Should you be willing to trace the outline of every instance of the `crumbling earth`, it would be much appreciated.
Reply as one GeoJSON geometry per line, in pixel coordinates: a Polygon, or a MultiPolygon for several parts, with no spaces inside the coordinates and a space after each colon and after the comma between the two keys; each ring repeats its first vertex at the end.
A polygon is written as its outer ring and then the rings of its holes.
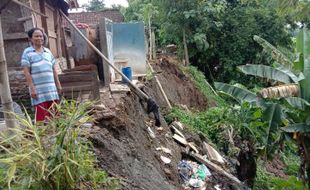
{"type": "MultiPolygon", "coordinates": [[[[121,189],[125,189],[132,190],[137,189],[154,190],[183,189],[179,176],[177,166],[180,160],[188,158],[191,159],[186,153],[186,149],[172,138],[172,132],[167,124],[161,116],[161,121],[164,131],[157,131],[153,121],[153,116],[147,114],[145,103],[140,101],[136,95],[130,92],[112,94],[106,89],[101,91],[101,100],[105,108],[94,115],[96,122],[90,133],[90,138],[93,143],[98,160],[98,166],[105,170],[111,175],[121,179],[121,189]],[[172,151],[171,155],[155,149],[159,147],[165,147],[172,151]],[[168,157],[171,161],[168,165],[161,160],[161,156],[168,157]],[[153,131],[156,137],[152,138],[147,128],[149,127],[153,131]]],[[[203,110],[207,109],[208,101],[196,87],[190,79],[179,70],[176,65],[168,62],[155,64],[155,70],[162,70],[158,76],[169,99],[173,105],[182,105],[187,109],[203,110]]],[[[155,82],[152,80],[146,82],[144,89],[146,93],[156,100],[162,111],[165,111],[166,104],[155,82]]],[[[207,189],[214,189],[215,185],[220,184],[222,190],[232,188],[229,181],[219,174],[211,170],[212,176],[208,181],[207,189]]],[[[202,139],[197,134],[193,134],[190,130],[186,129],[183,132],[187,139],[191,139],[196,144],[198,149],[202,152],[202,139]]]]}

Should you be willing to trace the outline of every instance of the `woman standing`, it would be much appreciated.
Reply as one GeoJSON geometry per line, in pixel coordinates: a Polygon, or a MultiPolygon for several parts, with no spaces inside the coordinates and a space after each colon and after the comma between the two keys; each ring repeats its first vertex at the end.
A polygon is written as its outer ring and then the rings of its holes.
{"type": "Polygon", "coordinates": [[[32,105],[35,107],[35,121],[43,121],[50,115],[48,109],[51,108],[52,104],[59,100],[59,95],[62,90],[55,67],[55,59],[53,55],[49,49],[42,46],[46,40],[42,29],[38,28],[34,28],[28,31],[28,37],[31,43],[31,46],[25,49],[22,55],[21,62],[26,80],[30,91],[32,105]]]}

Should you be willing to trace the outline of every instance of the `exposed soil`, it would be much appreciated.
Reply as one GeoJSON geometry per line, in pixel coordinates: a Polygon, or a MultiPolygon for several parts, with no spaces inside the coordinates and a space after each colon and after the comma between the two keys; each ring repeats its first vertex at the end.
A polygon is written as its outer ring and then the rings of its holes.
{"type": "MultiPolygon", "coordinates": [[[[178,60],[174,58],[162,57],[151,65],[157,74],[159,80],[162,85],[165,92],[169,100],[172,105],[185,105],[187,108],[202,111],[206,110],[208,107],[208,99],[201,93],[190,79],[179,69],[177,65],[182,63],[176,61],[178,60]]],[[[157,101],[163,109],[167,106],[162,95],[158,86],[154,80],[150,80],[145,84],[151,89],[149,94],[153,94],[157,101]]]]}
{"type": "Polygon", "coordinates": [[[276,155],[272,160],[268,161],[267,162],[265,165],[266,170],[271,173],[278,177],[285,179],[287,179],[289,177],[284,171],[285,165],[282,161],[279,155],[276,155]]]}
{"type": "MultiPolygon", "coordinates": [[[[172,133],[161,115],[161,122],[164,130],[160,132],[155,129],[153,115],[147,115],[145,107],[145,103],[141,102],[137,96],[130,92],[123,94],[115,94],[109,95],[106,90],[102,96],[101,94],[103,104],[107,106],[105,117],[96,117],[97,121],[96,125],[90,132],[90,138],[94,145],[96,154],[98,158],[98,165],[113,176],[118,176],[121,180],[121,189],[136,190],[134,189],[157,190],[183,189],[180,182],[177,167],[179,161],[186,157],[186,151],[184,147],[173,140],[172,133]],[[172,150],[172,155],[167,154],[155,149],[162,146],[172,150]],[[161,161],[160,156],[164,156],[171,159],[171,163],[165,164],[161,161]],[[152,129],[157,138],[151,138],[147,130],[148,125],[152,129]]],[[[156,66],[156,69],[161,69],[160,79],[165,90],[172,104],[181,104],[190,109],[203,110],[207,109],[207,100],[187,77],[172,64],[165,63],[156,66]]],[[[230,182],[224,177],[211,170],[212,174],[207,183],[207,189],[216,189],[213,187],[219,183],[221,190],[232,189],[230,182]]],[[[145,90],[150,96],[156,100],[161,109],[166,106],[158,88],[153,80],[147,83],[145,90]]],[[[202,141],[200,136],[186,129],[182,132],[188,141],[194,142],[202,153],[202,141]]]]}

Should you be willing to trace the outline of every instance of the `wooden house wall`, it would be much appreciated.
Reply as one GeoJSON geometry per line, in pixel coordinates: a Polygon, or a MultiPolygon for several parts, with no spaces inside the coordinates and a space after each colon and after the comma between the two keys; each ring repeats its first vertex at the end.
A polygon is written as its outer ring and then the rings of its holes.
{"type": "MultiPolygon", "coordinates": [[[[12,96],[14,101],[23,100],[30,103],[29,100],[29,93],[20,63],[21,55],[24,49],[29,46],[28,38],[26,32],[30,29],[34,27],[42,28],[47,33],[49,41],[48,47],[52,52],[55,57],[58,64],[57,67],[58,72],[68,67],[62,51],[62,47],[61,43],[64,43],[64,39],[61,38],[61,31],[60,16],[57,8],[54,7],[53,0],[22,0],[22,2],[48,16],[47,18],[31,12],[27,9],[20,6],[12,2],[10,2],[6,8],[2,11],[1,18],[4,42],[5,51],[9,74],[10,83],[12,96]]],[[[0,0],[0,6],[4,4],[4,1],[0,0]]]]}

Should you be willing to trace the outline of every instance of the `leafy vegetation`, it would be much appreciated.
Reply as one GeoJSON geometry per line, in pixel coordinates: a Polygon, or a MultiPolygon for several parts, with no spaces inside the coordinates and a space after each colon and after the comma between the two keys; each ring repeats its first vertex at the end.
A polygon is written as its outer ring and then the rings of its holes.
{"type": "Polygon", "coordinates": [[[89,1],[89,2],[90,3],[82,5],[82,7],[86,8],[86,10],[92,12],[93,10],[93,12],[97,11],[101,11],[105,9],[106,9],[104,2],[104,0],[93,0],[89,1]]]}
{"type": "Polygon", "coordinates": [[[48,189],[52,190],[75,189],[97,189],[100,187],[105,187],[111,189],[116,189],[118,183],[116,179],[111,178],[103,171],[96,168],[96,159],[92,149],[91,143],[87,140],[87,134],[85,129],[81,129],[83,123],[90,121],[89,110],[91,102],[82,103],[82,104],[72,101],[64,101],[60,105],[56,105],[57,109],[57,113],[52,113],[53,117],[47,125],[41,126],[33,125],[29,116],[22,118],[17,116],[20,126],[14,129],[8,134],[2,133],[0,139],[0,189],[48,189]]]}

